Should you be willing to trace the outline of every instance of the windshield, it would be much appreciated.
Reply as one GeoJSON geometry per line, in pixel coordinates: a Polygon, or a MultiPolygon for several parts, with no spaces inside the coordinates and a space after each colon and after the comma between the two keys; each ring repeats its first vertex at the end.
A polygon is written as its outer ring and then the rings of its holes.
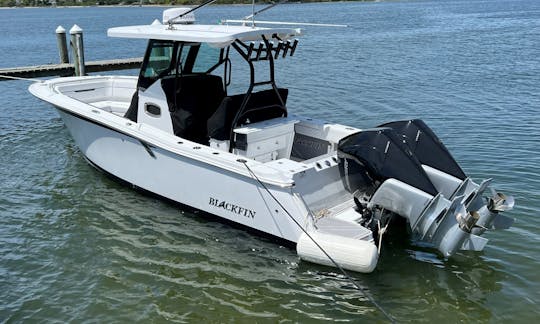
{"type": "Polygon", "coordinates": [[[194,43],[182,43],[164,40],[150,40],[143,64],[141,70],[139,78],[139,88],[146,89],[157,80],[172,76],[199,73],[209,73],[222,63],[223,50],[212,48],[206,44],[194,43]]]}
{"type": "Polygon", "coordinates": [[[173,56],[174,48],[174,43],[170,42],[165,42],[155,41],[149,49],[150,53],[147,61],[145,66],[142,71],[142,76],[146,78],[153,78],[157,77],[161,74],[165,73],[170,68],[173,56]]]}

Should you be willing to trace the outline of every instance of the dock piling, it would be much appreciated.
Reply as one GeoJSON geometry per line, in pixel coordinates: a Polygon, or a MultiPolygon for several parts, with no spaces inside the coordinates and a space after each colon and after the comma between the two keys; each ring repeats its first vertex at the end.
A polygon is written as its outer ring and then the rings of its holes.
{"type": "Polygon", "coordinates": [[[73,62],[75,70],[75,76],[83,76],[86,74],[85,67],[84,56],[83,35],[83,31],[79,26],[75,24],[70,30],[71,40],[71,46],[73,55],[73,62]]]}
{"type": "Polygon", "coordinates": [[[60,64],[65,64],[69,63],[69,59],[67,47],[66,32],[66,30],[60,25],[59,25],[56,30],[57,43],[59,52],[60,60],[60,64]]]}

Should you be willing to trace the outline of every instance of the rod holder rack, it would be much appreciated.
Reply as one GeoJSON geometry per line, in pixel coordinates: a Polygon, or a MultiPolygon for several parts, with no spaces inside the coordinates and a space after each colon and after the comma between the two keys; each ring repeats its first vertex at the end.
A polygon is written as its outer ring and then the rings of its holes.
{"type": "Polygon", "coordinates": [[[247,45],[243,44],[246,51],[246,56],[249,61],[257,61],[268,60],[271,55],[274,59],[278,59],[279,57],[284,58],[288,55],[293,56],[297,47],[298,39],[284,41],[280,40],[273,42],[275,41],[262,42],[264,41],[256,42],[251,42],[247,45]]]}

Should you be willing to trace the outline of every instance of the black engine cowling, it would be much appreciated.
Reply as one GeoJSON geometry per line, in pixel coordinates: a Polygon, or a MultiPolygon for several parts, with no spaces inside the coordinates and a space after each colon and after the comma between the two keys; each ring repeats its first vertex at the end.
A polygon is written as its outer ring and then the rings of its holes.
{"type": "Polygon", "coordinates": [[[418,160],[423,164],[432,167],[462,180],[467,177],[461,168],[457,163],[444,145],[429,127],[422,121],[422,120],[417,119],[413,120],[388,122],[378,127],[387,127],[391,128],[404,140],[418,160]]]}
{"type": "Polygon", "coordinates": [[[409,147],[396,133],[392,128],[384,127],[365,130],[351,135],[341,140],[338,145],[338,157],[340,161],[339,167],[344,184],[348,191],[354,194],[358,192],[371,195],[383,181],[392,178],[399,180],[425,192],[435,196],[437,191],[422,167],[420,162],[412,152],[409,147]]]}

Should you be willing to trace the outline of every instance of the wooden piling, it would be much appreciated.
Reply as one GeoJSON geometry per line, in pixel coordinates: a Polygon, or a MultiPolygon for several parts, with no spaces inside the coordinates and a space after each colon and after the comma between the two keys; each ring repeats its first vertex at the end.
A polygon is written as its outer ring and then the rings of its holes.
{"type": "Polygon", "coordinates": [[[86,74],[85,68],[84,57],[84,51],[82,30],[79,26],[75,24],[70,30],[71,39],[71,43],[73,62],[75,70],[75,76],[82,76],[86,74]]]}
{"type": "Polygon", "coordinates": [[[60,64],[64,64],[69,63],[69,59],[67,47],[66,32],[66,30],[60,25],[59,25],[56,30],[57,42],[59,52],[60,60],[60,64]]]}

